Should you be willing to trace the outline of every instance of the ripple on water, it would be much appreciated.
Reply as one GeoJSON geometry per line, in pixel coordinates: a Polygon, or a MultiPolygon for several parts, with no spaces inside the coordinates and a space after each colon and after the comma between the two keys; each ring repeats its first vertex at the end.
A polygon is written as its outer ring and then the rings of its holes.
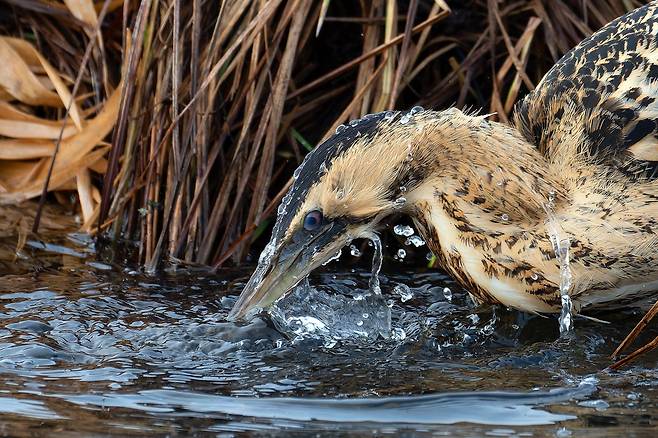
{"type": "Polygon", "coordinates": [[[611,345],[606,340],[620,336],[633,322],[628,314],[602,318],[615,320],[618,327],[582,320],[575,327],[574,338],[559,339],[557,320],[506,310],[472,306],[468,296],[444,275],[436,272],[384,275],[373,285],[369,271],[315,275],[274,307],[271,319],[263,315],[247,323],[232,324],[225,319],[249,274],[248,270],[218,274],[187,272],[155,278],[81,263],[74,271],[46,270],[34,275],[1,277],[10,288],[0,295],[0,413],[59,424],[69,418],[95,418],[89,431],[102,433],[136,427],[148,432],[158,431],[161,424],[195,424],[197,430],[293,429],[307,426],[364,430],[361,422],[371,422],[389,431],[458,423],[458,432],[466,423],[511,426],[518,432],[527,426],[566,422],[572,431],[579,423],[569,419],[591,415],[626,415],[657,403],[652,391],[658,379],[650,358],[636,374],[600,374],[600,382],[584,387],[582,376],[607,367],[611,345]]]}

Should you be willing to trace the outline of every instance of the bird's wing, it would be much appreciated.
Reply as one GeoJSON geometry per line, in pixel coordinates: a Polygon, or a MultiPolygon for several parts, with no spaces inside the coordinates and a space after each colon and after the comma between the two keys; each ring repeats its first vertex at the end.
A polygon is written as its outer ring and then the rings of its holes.
{"type": "Polygon", "coordinates": [[[658,2],[652,2],[613,21],[575,47],[553,66],[534,90],[517,106],[514,119],[516,127],[549,158],[562,153],[570,147],[601,163],[622,171],[629,176],[658,177],[658,2]]]}

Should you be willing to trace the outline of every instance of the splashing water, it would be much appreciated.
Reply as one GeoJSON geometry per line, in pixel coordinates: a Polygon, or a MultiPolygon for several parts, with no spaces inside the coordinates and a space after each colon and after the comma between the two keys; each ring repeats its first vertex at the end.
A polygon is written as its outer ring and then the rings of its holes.
{"type": "Polygon", "coordinates": [[[570,259],[569,254],[570,240],[567,236],[563,237],[563,232],[553,211],[555,200],[555,193],[551,191],[545,209],[547,213],[547,218],[546,225],[553,249],[560,266],[560,284],[561,304],[562,306],[559,321],[560,334],[565,336],[573,327],[573,320],[572,315],[573,307],[569,293],[572,283],[572,275],[570,267],[570,259]]]}
{"type": "Polygon", "coordinates": [[[400,299],[403,303],[408,301],[412,299],[413,298],[413,294],[409,286],[403,283],[399,283],[401,284],[396,285],[393,290],[396,294],[400,296],[400,299]]]}
{"type": "Polygon", "coordinates": [[[393,230],[396,235],[398,235],[406,237],[412,236],[414,233],[414,229],[411,227],[407,225],[397,224],[399,225],[395,225],[393,230]]]}
{"type": "Polygon", "coordinates": [[[325,266],[334,261],[339,260],[342,255],[342,249],[339,249],[334,255],[325,261],[322,265],[325,266]]]}
{"type": "Polygon", "coordinates": [[[379,273],[381,269],[383,260],[382,247],[381,241],[378,235],[374,234],[369,238],[374,247],[371,275],[369,282],[369,289],[373,294],[377,295],[381,295],[381,289],[379,279],[379,273]]]}
{"type": "Polygon", "coordinates": [[[364,290],[354,289],[351,284],[341,284],[337,282],[329,289],[311,286],[306,279],[298,285],[290,295],[277,302],[269,313],[278,330],[293,335],[293,342],[308,339],[321,340],[325,348],[333,348],[338,341],[359,338],[389,338],[391,334],[391,311],[382,295],[371,294],[364,290]]]}
{"type": "Polygon", "coordinates": [[[444,287],[443,290],[443,295],[448,302],[452,302],[452,299],[453,295],[451,289],[447,287],[444,287]]]}
{"type": "Polygon", "coordinates": [[[419,236],[414,235],[407,238],[405,242],[406,245],[412,245],[418,248],[424,245],[425,245],[425,241],[419,236]]]}

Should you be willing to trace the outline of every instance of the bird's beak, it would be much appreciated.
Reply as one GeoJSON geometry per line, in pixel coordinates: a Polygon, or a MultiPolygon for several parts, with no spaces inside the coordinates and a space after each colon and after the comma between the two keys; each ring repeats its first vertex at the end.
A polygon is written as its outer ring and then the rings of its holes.
{"type": "Polygon", "coordinates": [[[353,240],[354,236],[348,232],[345,223],[334,222],[327,225],[317,233],[306,238],[291,238],[289,242],[285,242],[276,247],[271,242],[260,257],[258,268],[254,272],[228,316],[228,320],[236,320],[251,316],[268,307],[277,300],[289,292],[313,270],[336,255],[338,251],[353,240]]]}

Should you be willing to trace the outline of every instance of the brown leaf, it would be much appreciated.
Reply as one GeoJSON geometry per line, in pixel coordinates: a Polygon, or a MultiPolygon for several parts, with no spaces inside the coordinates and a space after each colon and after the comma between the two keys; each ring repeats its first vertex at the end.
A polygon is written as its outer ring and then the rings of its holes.
{"type": "Polygon", "coordinates": [[[58,107],[62,107],[62,102],[58,95],[44,87],[31,70],[28,65],[23,59],[6,40],[4,37],[0,37],[0,86],[14,98],[31,105],[42,105],[58,107]]]}
{"type": "Polygon", "coordinates": [[[96,26],[98,22],[98,17],[95,8],[95,6],[92,0],[64,0],[64,2],[73,15],[78,19],[89,25],[92,28],[96,26]]]}

